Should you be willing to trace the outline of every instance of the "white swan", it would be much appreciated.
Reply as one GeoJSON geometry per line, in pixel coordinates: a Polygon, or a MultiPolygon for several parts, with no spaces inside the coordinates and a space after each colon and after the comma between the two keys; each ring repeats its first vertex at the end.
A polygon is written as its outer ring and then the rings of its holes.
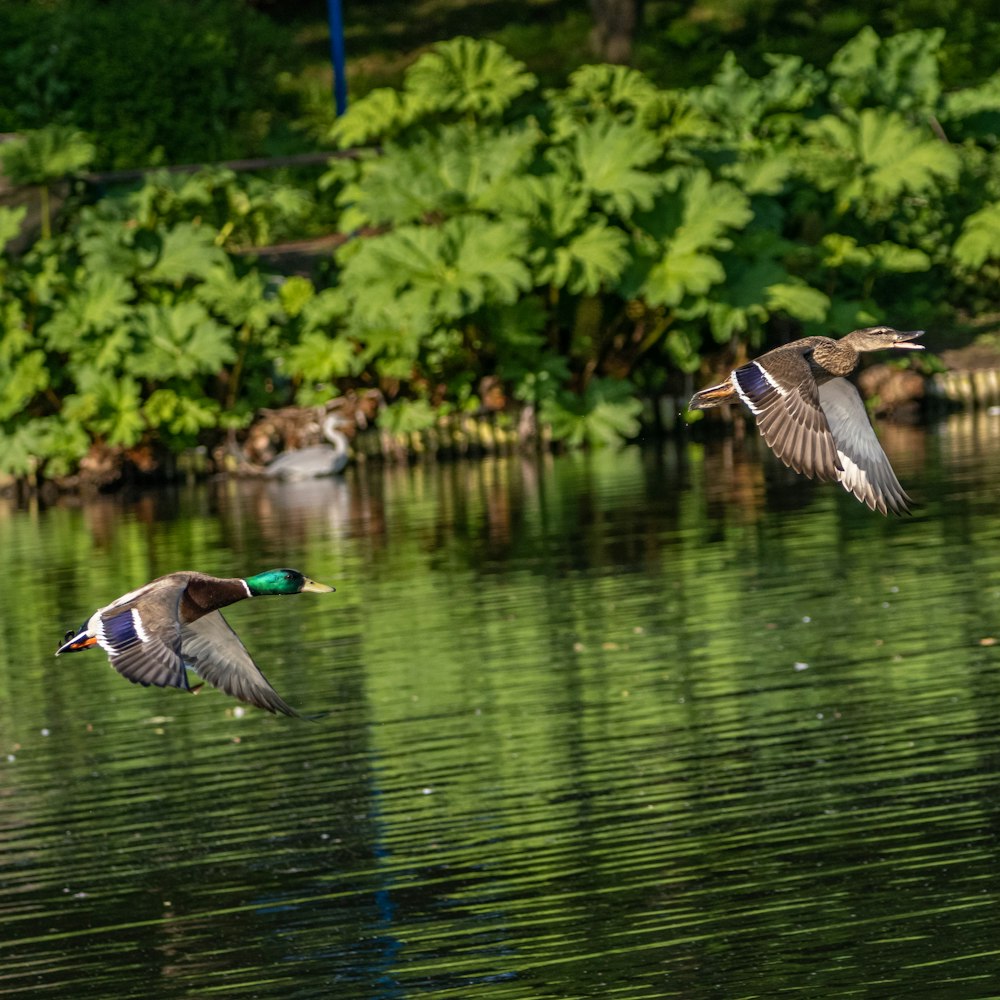
{"type": "Polygon", "coordinates": [[[323,420],[322,431],[330,444],[319,444],[283,453],[269,463],[265,470],[266,477],[285,479],[304,479],[339,474],[345,467],[349,458],[348,439],[339,428],[343,426],[349,426],[351,422],[332,412],[323,420]]]}

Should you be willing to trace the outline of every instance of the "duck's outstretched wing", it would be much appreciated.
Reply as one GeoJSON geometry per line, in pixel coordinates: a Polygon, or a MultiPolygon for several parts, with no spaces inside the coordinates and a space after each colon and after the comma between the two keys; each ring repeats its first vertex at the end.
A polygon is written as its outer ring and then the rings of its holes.
{"type": "Polygon", "coordinates": [[[219,612],[215,611],[181,628],[181,655],[184,661],[209,683],[237,699],[272,712],[296,717],[301,715],[281,698],[266,679],[239,638],[219,612]]]}
{"type": "Polygon", "coordinates": [[[154,589],[152,584],[125,595],[95,614],[90,623],[98,645],[105,650],[113,667],[128,680],[146,686],[174,687],[190,689],[181,653],[181,632],[176,612],[187,580],[182,574],[176,574],[177,579],[163,578],[154,589]]]}
{"type": "Polygon", "coordinates": [[[854,385],[845,379],[836,378],[819,386],[819,401],[836,444],[841,469],[838,478],[842,486],[870,508],[886,514],[890,511],[899,515],[909,513],[909,505],[912,501],[902,488],[880,443],[870,422],[861,397],[854,385]]]}
{"type": "Polygon", "coordinates": [[[797,472],[821,481],[837,481],[842,472],[836,444],[820,401],[816,380],[805,357],[797,351],[787,351],[780,355],[780,379],[771,373],[766,366],[754,361],[734,371],[731,378],[739,396],[755,416],[759,431],[767,444],[783,463],[797,472]]]}

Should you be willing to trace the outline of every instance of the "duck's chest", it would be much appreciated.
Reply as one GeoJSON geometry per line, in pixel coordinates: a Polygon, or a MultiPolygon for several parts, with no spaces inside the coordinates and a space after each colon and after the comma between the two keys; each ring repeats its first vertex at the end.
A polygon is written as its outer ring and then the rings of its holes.
{"type": "Polygon", "coordinates": [[[239,579],[196,579],[191,581],[182,593],[179,608],[181,620],[186,623],[192,622],[212,612],[250,597],[250,592],[244,581],[239,579]]]}

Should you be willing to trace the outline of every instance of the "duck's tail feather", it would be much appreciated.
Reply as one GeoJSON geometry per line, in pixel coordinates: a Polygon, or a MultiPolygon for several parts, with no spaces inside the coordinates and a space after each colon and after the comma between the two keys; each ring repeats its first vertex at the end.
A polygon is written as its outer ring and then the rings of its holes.
{"type": "Polygon", "coordinates": [[[56,651],[56,655],[69,652],[77,651],[89,648],[97,643],[97,638],[88,634],[86,627],[77,634],[67,633],[63,643],[56,651]]]}

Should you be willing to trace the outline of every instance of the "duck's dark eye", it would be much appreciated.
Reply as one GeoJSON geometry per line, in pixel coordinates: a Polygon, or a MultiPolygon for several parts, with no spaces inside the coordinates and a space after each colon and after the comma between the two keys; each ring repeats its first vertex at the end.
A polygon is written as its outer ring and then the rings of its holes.
{"type": "Polygon", "coordinates": [[[71,629],[66,631],[63,641],[64,643],[68,642],[72,638],[73,638],[76,633],[71,629]]]}

